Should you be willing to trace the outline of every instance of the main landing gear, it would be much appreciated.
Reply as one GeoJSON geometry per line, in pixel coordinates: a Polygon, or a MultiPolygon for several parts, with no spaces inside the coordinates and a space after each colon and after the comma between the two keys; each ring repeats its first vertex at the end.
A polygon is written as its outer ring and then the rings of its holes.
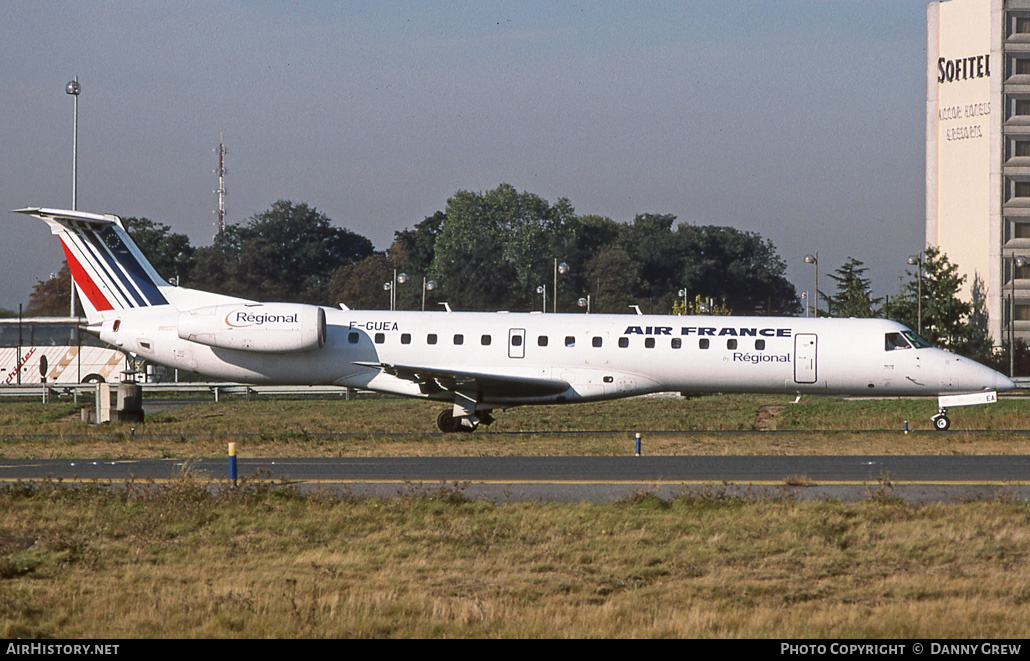
{"type": "Polygon", "coordinates": [[[943,407],[940,407],[937,414],[931,418],[935,429],[939,431],[945,431],[949,429],[950,425],[950,420],[947,415],[947,409],[943,407]]]}
{"type": "Polygon", "coordinates": [[[438,415],[437,422],[438,428],[445,433],[454,433],[459,432],[470,433],[476,430],[480,424],[490,425],[494,420],[489,411],[477,411],[478,415],[455,417],[452,410],[444,410],[438,415]]]}

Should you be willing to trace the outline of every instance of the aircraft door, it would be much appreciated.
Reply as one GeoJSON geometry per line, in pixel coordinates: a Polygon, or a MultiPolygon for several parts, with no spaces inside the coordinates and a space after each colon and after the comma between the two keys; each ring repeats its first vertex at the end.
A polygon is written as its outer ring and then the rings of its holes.
{"type": "Polygon", "coordinates": [[[508,354],[510,358],[517,359],[521,359],[525,357],[525,329],[509,329],[508,354]]]}
{"type": "Polygon", "coordinates": [[[795,382],[801,384],[815,383],[817,379],[817,335],[803,333],[795,335],[795,382]]]}

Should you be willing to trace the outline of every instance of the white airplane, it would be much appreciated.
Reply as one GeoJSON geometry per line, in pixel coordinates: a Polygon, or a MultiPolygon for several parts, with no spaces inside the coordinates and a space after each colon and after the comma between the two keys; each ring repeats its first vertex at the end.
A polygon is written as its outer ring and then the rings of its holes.
{"type": "Polygon", "coordinates": [[[359,311],[293,303],[263,303],[175,286],[163,280],[129,237],[117,216],[29,207],[15,211],[42,219],[60,239],[86,314],[89,331],[109,343],[149,361],[226,380],[256,384],[332,384],[454,404],[437,418],[443,432],[469,431],[493,421],[492,412],[514,406],[606,400],[664,391],[811,394],[867,396],[938,396],[940,411],[932,418],[936,429],[948,429],[947,407],[996,402],[997,392],[1013,389],[1015,384],[1002,374],[970,360],[932,346],[900,323],[880,319],[570,314],[359,311]]]}

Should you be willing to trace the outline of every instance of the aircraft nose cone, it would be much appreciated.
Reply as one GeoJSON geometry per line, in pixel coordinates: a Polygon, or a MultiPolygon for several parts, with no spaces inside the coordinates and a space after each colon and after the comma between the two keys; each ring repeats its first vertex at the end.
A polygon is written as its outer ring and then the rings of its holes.
{"type": "Polygon", "coordinates": [[[995,372],[995,382],[994,389],[998,391],[1008,391],[1017,388],[1017,384],[1008,377],[998,372],[995,372]]]}

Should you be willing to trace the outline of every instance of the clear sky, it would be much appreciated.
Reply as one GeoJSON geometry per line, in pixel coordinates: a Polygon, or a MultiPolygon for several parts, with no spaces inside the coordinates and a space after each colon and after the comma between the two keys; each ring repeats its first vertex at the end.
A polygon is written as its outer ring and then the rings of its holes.
{"type": "MultiPolygon", "coordinates": [[[[76,75],[80,80],[78,209],[148,217],[207,246],[213,233],[218,135],[227,143],[228,222],[241,222],[280,199],[306,203],[385,249],[395,233],[442,209],[454,191],[488,191],[504,181],[553,202],[568,197],[579,214],[599,214],[624,222],[643,212],[675,214],[681,222],[727,225],[759,233],[774,243],[799,291],[812,290],[813,269],[802,258],[818,250],[823,275],[853,256],[866,263],[878,294],[896,294],[906,258],[923,246],[926,4],[921,0],[828,2],[773,0],[729,2],[219,2],[6,0],[0,21],[0,307],[18,309],[35,283],[61,268],[61,247],[42,223],[7,211],[26,206],[71,207],[73,101],[63,88],[76,75]]],[[[821,275],[820,289],[832,290],[832,281],[821,275]]]]}

